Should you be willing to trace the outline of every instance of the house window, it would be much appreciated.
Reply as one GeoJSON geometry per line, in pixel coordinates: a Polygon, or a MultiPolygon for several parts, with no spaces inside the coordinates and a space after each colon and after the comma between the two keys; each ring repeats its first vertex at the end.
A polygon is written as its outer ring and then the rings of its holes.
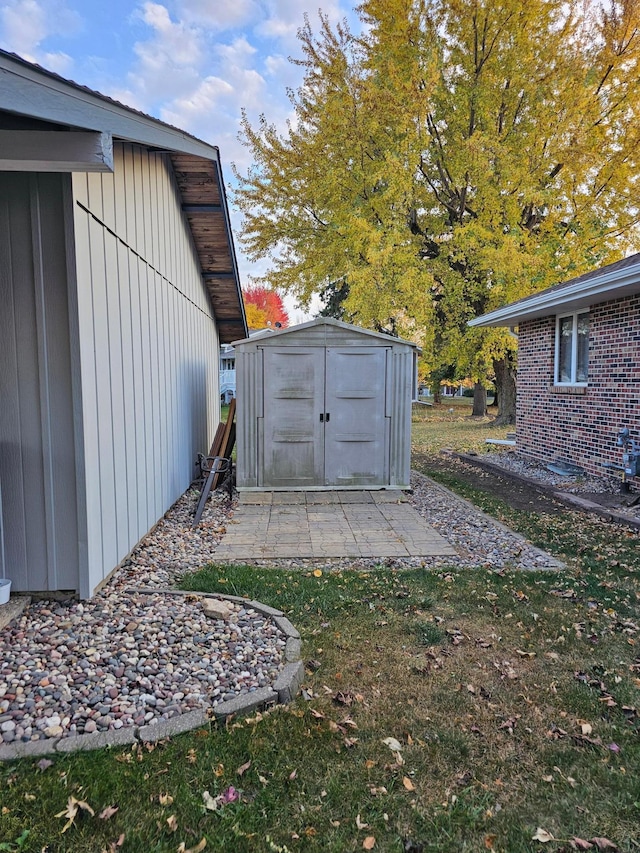
{"type": "Polygon", "coordinates": [[[555,375],[555,384],[564,385],[586,385],[588,374],[589,324],[589,312],[577,312],[568,315],[558,316],[556,326],[555,375]]]}

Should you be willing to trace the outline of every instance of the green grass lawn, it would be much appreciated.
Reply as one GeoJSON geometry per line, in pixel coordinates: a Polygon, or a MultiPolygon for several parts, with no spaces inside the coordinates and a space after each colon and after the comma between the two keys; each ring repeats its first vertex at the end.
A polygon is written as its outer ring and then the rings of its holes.
{"type": "MultiPolygon", "coordinates": [[[[638,536],[625,529],[574,513],[547,516],[514,511],[501,501],[471,490],[451,475],[439,478],[568,563],[568,571],[551,573],[490,572],[485,570],[395,571],[383,565],[370,572],[311,573],[293,566],[287,571],[216,565],[184,579],[185,588],[246,595],[284,609],[301,633],[306,671],[304,695],[288,706],[219,728],[213,726],[149,748],[124,748],[52,758],[50,764],[28,759],[0,766],[0,850],[91,852],[210,851],[378,851],[459,853],[592,850],[640,851],[640,674],[638,536]],[[65,812],[70,796],[92,807],[94,816],[82,807],[65,833],[65,812]],[[206,808],[204,792],[214,799],[232,787],[239,797],[213,811],[206,808]]],[[[445,445],[474,450],[496,429],[435,408],[413,425],[416,447],[424,454],[445,445]]]]}

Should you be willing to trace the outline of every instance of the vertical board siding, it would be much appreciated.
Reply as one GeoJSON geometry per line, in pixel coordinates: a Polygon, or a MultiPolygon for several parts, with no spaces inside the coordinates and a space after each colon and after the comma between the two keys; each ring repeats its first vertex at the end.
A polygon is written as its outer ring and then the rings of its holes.
{"type": "Polygon", "coordinates": [[[60,175],[6,173],[0,174],[0,356],[0,478],[2,482],[2,502],[0,521],[7,575],[12,579],[15,590],[77,589],[79,573],[79,533],[76,512],[76,483],[70,335],[67,308],[68,301],[64,198],[66,177],[60,175]]]}
{"type": "Polygon", "coordinates": [[[218,334],[168,157],[130,145],[116,144],[114,153],[115,173],[74,177],[76,239],[83,412],[87,461],[87,510],[89,533],[89,591],[93,591],[191,483],[197,452],[206,452],[219,417],[217,364],[218,334]]]}

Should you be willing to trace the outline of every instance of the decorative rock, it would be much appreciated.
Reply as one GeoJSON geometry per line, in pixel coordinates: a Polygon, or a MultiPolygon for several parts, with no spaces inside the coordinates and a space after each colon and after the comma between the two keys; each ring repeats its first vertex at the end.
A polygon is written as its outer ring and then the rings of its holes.
{"type": "Polygon", "coordinates": [[[231,606],[225,602],[220,600],[209,598],[207,598],[202,601],[202,608],[206,616],[216,619],[228,620],[233,613],[231,606]]]}

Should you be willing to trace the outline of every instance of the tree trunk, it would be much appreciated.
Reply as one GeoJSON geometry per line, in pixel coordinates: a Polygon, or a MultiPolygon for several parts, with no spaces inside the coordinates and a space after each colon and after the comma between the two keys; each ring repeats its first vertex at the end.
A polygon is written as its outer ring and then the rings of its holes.
{"type": "Polygon", "coordinates": [[[487,396],[485,387],[480,382],[476,382],[474,386],[473,406],[472,417],[484,417],[487,413],[487,396]]]}
{"type": "Polygon", "coordinates": [[[516,373],[512,361],[508,356],[499,360],[494,360],[495,381],[498,397],[498,413],[494,422],[497,425],[504,425],[515,424],[516,420],[516,373]]]}

